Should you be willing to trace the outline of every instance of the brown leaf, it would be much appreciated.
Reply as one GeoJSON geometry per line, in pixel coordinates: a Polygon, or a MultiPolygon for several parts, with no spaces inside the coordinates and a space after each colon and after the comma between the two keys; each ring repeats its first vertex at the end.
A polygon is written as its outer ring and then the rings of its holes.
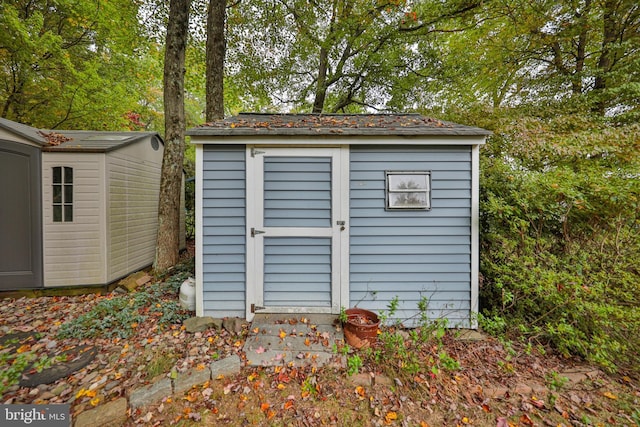
{"type": "Polygon", "coordinates": [[[520,418],[520,423],[525,424],[523,425],[533,426],[534,424],[530,417],[526,414],[522,414],[520,418]]]}
{"type": "Polygon", "coordinates": [[[545,406],[545,405],[544,401],[536,399],[537,398],[531,398],[530,401],[530,403],[534,406],[539,409],[543,409],[545,406]]]}

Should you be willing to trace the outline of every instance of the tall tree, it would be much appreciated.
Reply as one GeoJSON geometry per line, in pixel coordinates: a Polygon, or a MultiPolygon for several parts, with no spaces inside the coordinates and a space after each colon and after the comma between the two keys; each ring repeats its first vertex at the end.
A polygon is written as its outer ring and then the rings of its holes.
{"type": "Polygon", "coordinates": [[[476,27],[460,33],[442,34],[437,42],[447,78],[440,83],[442,95],[435,103],[459,104],[460,99],[466,98],[466,102],[477,100],[495,107],[522,104],[546,105],[560,102],[573,108],[590,110],[599,114],[640,113],[640,6],[636,0],[578,0],[543,0],[532,2],[525,0],[512,0],[504,2],[489,2],[478,12],[481,16],[476,27]]]}
{"type": "Polygon", "coordinates": [[[248,92],[260,94],[267,93],[280,108],[318,112],[361,111],[366,108],[384,109],[393,89],[401,76],[437,65],[437,59],[423,53],[430,48],[430,35],[442,31],[453,31],[447,25],[451,19],[468,15],[480,5],[480,1],[457,1],[443,2],[428,0],[420,1],[380,0],[373,3],[362,0],[321,0],[310,2],[295,0],[250,0],[241,7],[230,10],[228,43],[231,79],[243,81],[248,92]]]}
{"type": "Polygon", "coordinates": [[[154,270],[162,271],[176,264],[178,260],[180,235],[179,229],[180,207],[180,201],[185,142],[185,118],[184,95],[185,55],[187,45],[189,25],[189,12],[190,0],[171,0],[167,28],[165,51],[164,74],[165,143],[162,170],[162,175],[158,216],[159,223],[154,270]]]}
{"type": "Polygon", "coordinates": [[[142,65],[146,60],[146,40],[138,20],[138,2],[119,0],[105,2],[60,0],[54,2],[43,0],[0,0],[0,112],[0,116],[24,123],[47,128],[124,129],[128,124],[124,114],[130,111],[141,113],[143,99],[138,89],[142,86],[141,82],[149,80],[148,72],[142,65]]]}
{"type": "Polygon", "coordinates": [[[224,117],[224,83],[223,85],[224,73],[225,43],[225,30],[226,0],[210,0],[208,5],[207,24],[206,59],[206,103],[205,114],[207,123],[224,117]]]}

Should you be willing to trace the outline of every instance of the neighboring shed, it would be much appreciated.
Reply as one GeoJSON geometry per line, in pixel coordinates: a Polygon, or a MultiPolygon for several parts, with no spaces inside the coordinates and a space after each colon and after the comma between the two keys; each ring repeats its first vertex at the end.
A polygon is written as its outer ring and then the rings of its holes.
{"type": "MultiPolygon", "coordinates": [[[[150,264],[154,261],[157,233],[157,217],[163,148],[163,142],[155,132],[50,131],[37,129],[0,118],[0,258],[0,291],[84,285],[106,285],[150,264]]],[[[184,231],[184,208],[181,223],[184,231]]],[[[185,246],[183,233],[180,243],[185,246]]]]}
{"type": "Polygon", "coordinates": [[[377,311],[384,310],[396,296],[400,304],[395,317],[409,326],[415,324],[419,302],[426,301],[429,318],[448,318],[451,326],[475,326],[474,314],[478,309],[478,236],[479,146],[485,143],[488,131],[427,118],[419,115],[313,115],[244,114],[188,130],[196,149],[196,315],[252,317],[257,312],[310,313],[339,313],[342,307],[356,306],[377,311]]]}

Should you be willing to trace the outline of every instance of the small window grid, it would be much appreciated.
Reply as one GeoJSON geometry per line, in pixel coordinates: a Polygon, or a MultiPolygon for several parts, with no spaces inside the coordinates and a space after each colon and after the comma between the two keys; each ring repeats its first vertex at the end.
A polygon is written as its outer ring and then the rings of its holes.
{"type": "Polygon", "coordinates": [[[73,168],[59,166],[57,167],[53,167],[52,188],[53,201],[52,205],[53,209],[53,222],[73,222],[73,168]]]}
{"type": "Polygon", "coordinates": [[[431,171],[386,171],[386,210],[431,210],[431,171]]]}

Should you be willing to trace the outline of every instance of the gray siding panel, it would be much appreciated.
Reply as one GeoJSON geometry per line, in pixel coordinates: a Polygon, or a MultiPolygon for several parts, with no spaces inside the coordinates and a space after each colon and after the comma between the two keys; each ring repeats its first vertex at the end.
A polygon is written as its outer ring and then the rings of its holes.
{"type": "Polygon", "coordinates": [[[428,299],[428,313],[431,318],[446,318],[452,326],[469,324],[471,300],[471,147],[356,147],[352,146],[350,156],[350,301],[362,308],[378,311],[387,309],[389,301],[397,296],[401,304],[395,317],[412,327],[418,316],[418,302],[423,298],[428,299]],[[431,171],[432,209],[428,211],[385,211],[385,171],[424,171],[431,171]]]}
{"type": "Polygon", "coordinates": [[[203,305],[204,315],[216,317],[245,317],[246,247],[245,231],[246,217],[245,152],[243,147],[205,146],[203,152],[203,205],[202,209],[203,257],[203,305]]]}

